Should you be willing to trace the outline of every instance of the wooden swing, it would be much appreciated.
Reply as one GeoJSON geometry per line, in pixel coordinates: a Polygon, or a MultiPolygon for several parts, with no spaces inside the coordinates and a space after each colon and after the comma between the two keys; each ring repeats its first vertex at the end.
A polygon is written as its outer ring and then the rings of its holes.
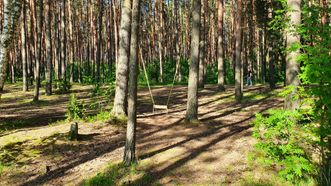
{"type": "Polygon", "coordinates": [[[176,64],[176,72],[174,76],[172,84],[170,90],[168,94],[168,96],[167,100],[166,105],[164,105],[156,104],[155,101],[152,91],[149,81],[149,79],[147,73],[146,66],[142,56],[141,48],[139,46],[139,51],[142,64],[145,76],[146,81],[148,86],[150,96],[152,101],[153,107],[153,113],[157,111],[158,110],[165,110],[167,114],[169,111],[169,104],[173,90],[176,78],[177,72],[178,64],[176,64]]]}

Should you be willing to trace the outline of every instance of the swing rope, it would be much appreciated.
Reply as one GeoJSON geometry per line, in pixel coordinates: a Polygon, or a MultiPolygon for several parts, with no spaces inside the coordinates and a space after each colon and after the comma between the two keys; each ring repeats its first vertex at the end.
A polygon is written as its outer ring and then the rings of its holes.
{"type": "MultiPolygon", "coordinates": [[[[139,50],[141,62],[143,67],[143,72],[144,70],[145,77],[149,91],[153,106],[154,109],[156,106],[154,98],[151,87],[150,85],[148,76],[145,63],[143,59],[141,48],[139,46],[139,50]]],[[[177,73],[177,69],[179,64],[177,62],[176,66],[176,70],[171,87],[169,92],[168,95],[166,106],[167,110],[169,107],[170,100],[173,92],[174,85],[176,80],[177,73]]],[[[153,108],[153,112],[154,110],[153,108]]]]}
{"type": "Polygon", "coordinates": [[[141,60],[143,67],[144,72],[146,81],[147,83],[150,95],[150,96],[154,107],[155,103],[154,99],[150,85],[149,80],[146,69],[144,60],[143,59],[141,48],[139,45],[139,51],[141,60]]]}

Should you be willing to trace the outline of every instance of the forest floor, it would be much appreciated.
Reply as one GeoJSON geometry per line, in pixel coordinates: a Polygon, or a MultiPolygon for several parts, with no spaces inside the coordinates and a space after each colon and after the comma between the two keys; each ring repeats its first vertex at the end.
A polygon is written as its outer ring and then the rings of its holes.
{"type": "MultiPolygon", "coordinates": [[[[222,185],[235,185],[248,182],[253,178],[258,182],[263,182],[261,174],[270,174],[250,164],[247,157],[253,146],[255,140],[251,137],[252,129],[251,123],[256,113],[264,112],[269,109],[283,106],[283,100],[277,96],[281,89],[271,91],[263,86],[256,86],[245,88],[244,99],[242,103],[236,103],[233,95],[234,87],[227,87],[227,91],[218,93],[216,86],[210,85],[199,92],[199,123],[189,124],[184,122],[187,88],[183,86],[176,86],[170,102],[171,107],[168,114],[164,113],[151,114],[152,107],[147,88],[141,88],[138,97],[138,114],[137,151],[139,162],[135,169],[128,175],[112,172],[122,159],[125,141],[125,127],[111,122],[91,121],[79,122],[79,129],[80,137],[78,141],[67,141],[67,134],[71,123],[65,120],[65,115],[70,94],[58,94],[48,97],[42,92],[41,101],[31,103],[33,92],[22,93],[20,85],[7,85],[7,91],[1,96],[0,107],[0,185],[77,185],[86,184],[86,180],[99,181],[113,176],[117,185],[222,185]]],[[[92,86],[73,85],[72,92],[87,104],[98,102],[102,104],[109,104],[103,97],[95,98],[91,96],[92,86]]],[[[159,105],[166,102],[168,89],[164,87],[154,87],[153,92],[159,105]]]]}

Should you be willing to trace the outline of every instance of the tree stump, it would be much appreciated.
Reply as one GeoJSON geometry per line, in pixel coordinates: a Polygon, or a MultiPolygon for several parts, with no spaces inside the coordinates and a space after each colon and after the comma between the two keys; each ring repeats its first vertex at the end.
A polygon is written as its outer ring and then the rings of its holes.
{"type": "Polygon", "coordinates": [[[72,140],[77,140],[78,138],[78,123],[73,123],[75,124],[71,124],[69,134],[68,136],[69,140],[74,141],[72,140]]]}

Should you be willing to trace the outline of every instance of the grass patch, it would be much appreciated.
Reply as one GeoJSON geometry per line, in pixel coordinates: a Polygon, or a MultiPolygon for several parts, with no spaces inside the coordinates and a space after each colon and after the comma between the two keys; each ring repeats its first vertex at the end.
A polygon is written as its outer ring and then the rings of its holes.
{"type": "Polygon", "coordinates": [[[297,180],[297,181],[292,183],[292,182],[286,180],[280,176],[274,168],[275,167],[268,167],[262,164],[255,161],[254,159],[256,155],[255,152],[249,152],[247,156],[247,163],[248,169],[243,174],[243,175],[238,182],[238,185],[245,186],[299,186],[316,186],[318,185],[316,181],[313,177],[307,178],[309,179],[297,180]]]}
{"type": "MultiPolygon", "coordinates": [[[[104,171],[89,179],[84,181],[83,184],[85,186],[102,186],[123,185],[152,185],[152,177],[140,168],[139,164],[135,164],[131,166],[126,166],[122,163],[117,163],[119,164],[110,164],[104,171]]],[[[157,186],[157,183],[153,184],[157,186]]]]}
{"type": "Polygon", "coordinates": [[[17,142],[15,143],[10,143],[6,145],[2,148],[0,150],[0,162],[1,162],[6,165],[12,164],[14,163],[19,164],[27,162],[34,158],[38,157],[39,156],[41,152],[40,151],[27,146],[22,142],[17,142]]]}
{"type": "Polygon", "coordinates": [[[257,170],[259,171],[254,170],[254,172],[250,172],[245,174],[241,179],[239,182],[239,185],[244,186],[293,186],[291,185],[300,186],[315,186],[318,184],[312,179],[305,180],[303,181],[299,181],[294,184],[290,182],[286,181],[273,172],[264,170],[257,170]]]}
{"type": "Polygon", "coordinates": [[[10,168],[10,165],[5,164],[0,161],[0,176],[10,168]]]}
{"type": "Polygon", "coordinates": [[[31,121],[29,120],[13,120],[11,121],[4,121],[0,122],[0,134],[9,131],[7,130],[12,130],[14,129],[26,127],[31,121]]]}
{"type": "Polygon", "coordinates": [[[118,116],[110,115],[110,118],[109,123],[110,121],[113,125],[120,126],[124,126],[127,122],[128,118],[127,120],[127,116],[123,115],[118,116]]]}
{"type": "Polygon", "coordinates": [[[95,122],[97,121],[106,122],[112,119],[112,117],[109,111],[102,111],[100,112],[96,115],[88,117],[87,120],[89,122],[95,122]]]}
{"type": "MultiPolygon", "coordinates": [[[[34,124],[39,122],[46,123],[43,125],[46,125],[53,126],[63,124],[67,122],[65,119],[56,119],[48,118],[48,120],[44,118],[40,118],[34,119],[36,118],[30,118],[32,119],[16,120],[0,121],[0,134],[2,134],[13,130],[31,127],[34,127],[34,124]]],[[[40,125],[40,126],[44,126],[42,125],[40,125]]]]}
{"type": "Polygon", "coordinates": [[[30,101],[30,104],[34,106],[48,106],[52,103],[48,100],[40,100],[36,101],[32,100],[34,101],[30,101]]]}
{"type": "Polygon", "coordinates": [[[275,96],[279,96],[279,92],[283,90],[281,89],[277,89],[267,92],[249,92],[244,94],[243,100],[244,102],[259,101],[266,98],[275,96]]]}

